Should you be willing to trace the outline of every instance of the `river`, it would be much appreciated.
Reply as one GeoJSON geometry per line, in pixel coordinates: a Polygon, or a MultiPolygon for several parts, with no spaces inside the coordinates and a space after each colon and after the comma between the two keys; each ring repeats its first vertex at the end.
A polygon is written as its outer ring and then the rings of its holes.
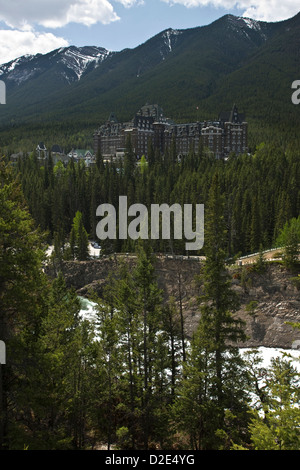
{"type": "MultiPolygon", "coordinates": [[[[263,367],[267,367],[270,365],[272,358],[283,357],[284,354],[290,354],[293,358],[292,362],[294,366],[300,371],[300,349],[291,349],[275,348],[262,346],[254,349],[258,350],[263,360],[261,366],[263,367]]],[[[82,318],[90,321],[94,322],[96,318],[95,313],[95,306],[96,304],[87,299],[83,297],[79,297],[81,301],[82,307],[80,314],[82,318]]],[[[253,350],[250,348],[241,348],[240,351],[242,355],[248,351],[253,350]]]]}

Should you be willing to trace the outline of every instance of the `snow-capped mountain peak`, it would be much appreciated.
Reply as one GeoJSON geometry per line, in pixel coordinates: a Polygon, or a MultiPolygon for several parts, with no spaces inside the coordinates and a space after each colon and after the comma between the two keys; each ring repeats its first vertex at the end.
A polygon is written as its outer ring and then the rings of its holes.
{"type": "Polygon", "coordinates": [[[253,29],[259,31],[261,30],[261,25],[259,21],[249,18],[243,17],[238,18],[240,19],[245,23],[248,28],[253,29]]]}
{"type": "Polygon", "coordinates": [[[181,34],[181,31],[177,30],[169,29],[165,31],[162,36],[164,40],[164,43],[167,47],[170,53],[171,51],[172,53],[174,43],[176,43],[177,37],[177,36],[181,34]]]}
{"type": "Polygon", "coordinates": [[[182,33],[182,31],[170,28],[161,33],[161,37],[163,41],[160,49],[160,53],[163,59],[164,60],[168,54],[172,53],[177,42],[178,38],[182,33]]]}
{"type": "Polygon", "coordinates": [[[18,85],[25,82],[29,79],[48,71],[52,70],[54,74],[69,83],[80,80],[83,75],[88,69],[92,70],[97,67],[112,54],[112,53],[103,48],[92,46],[80,47],[70,46],[57,49],[47,54],[25,55],[0,66],[0,78],[9,84],[18,85]]]}
{"type": "Polygon", "coordinates": [[[256,38],[255,40],[259,39],[264,42],[267,38],[265,31],[265,22],[255,20],[250,18],[244,17],[237,17],[233,15],[226,15],[228,27],[233,31],[248,39],[252,38],[256,38]]]}
{"type": "Polygon", "coordinates": [[[79,48],[73,46],[65,48],[61,52],[59,61],[63,64],[69,69],[73,71],[79,80],[90,65],[93,65],[95,68],[107,58],[111,53],[105,49],[101,48],[93,47],[85,47],[79,48]]]}

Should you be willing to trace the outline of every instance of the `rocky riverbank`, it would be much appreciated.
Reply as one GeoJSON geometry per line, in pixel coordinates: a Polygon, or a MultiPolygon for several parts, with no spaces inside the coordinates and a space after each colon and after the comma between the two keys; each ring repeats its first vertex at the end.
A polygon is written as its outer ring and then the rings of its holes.
{"type": "MultiPolygon", "coordinates": [[[[228,268],[232,278],[232,287],[240,296],[240,309],[234,314],[246,322],[245,330],[249,339],[240,347],[276,347],[288,349],[300,349],[300,330],[292,327],[289,323],[300,322],[300,292],[291,280],[298,274],[289,271],[279,263],[268,263],[263,273],[256,272],[251,266],[236,266],[228,268]]],[[[163,290],[166,301],[172,295],[180,309],[180,306],[184,312],[186,333],[190,336],[197,326],[200,315],[197,297],[201,289],[195,278],[200,273],[201,261],[194,259],[186,259],[161,257],[156,260],[155,266],[159,287],[163,290]]],[[[112,271],[116,271],[118,261],[117,257],[112,256],[111,258],[106,258],[81,262],[63,262],[60,267],[49,265],[46,269],[47,274],[51,277],[55,276],[59,268],[63,273],[68,287],[73,287],[79,295],[87,297],[91,291],[95,292],[101,297],[104,287],[108,281],[108,274],[112,271]]],[[[133,268],[137,259],[124,256],[125,261],[133,268]]]]}

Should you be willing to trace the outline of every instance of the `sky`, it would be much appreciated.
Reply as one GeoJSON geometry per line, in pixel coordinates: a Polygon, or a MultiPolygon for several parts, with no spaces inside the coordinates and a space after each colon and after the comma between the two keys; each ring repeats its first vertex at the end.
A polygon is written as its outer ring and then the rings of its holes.
{"type": "Polygon", "coordinates": [[[300,9],[295,0],[8,0],[0,0],[0,64],[6,63],[26,54],[46,53],[58,48],[70,45],[81,46],[99,46],[111,51],[119,51],[125,48],[133,48],[143,43],[158,33],[168,28],[179,29],[185,29],[209,24],[227,13],[270,22],[284,20],[296,15],[300,9]]]}

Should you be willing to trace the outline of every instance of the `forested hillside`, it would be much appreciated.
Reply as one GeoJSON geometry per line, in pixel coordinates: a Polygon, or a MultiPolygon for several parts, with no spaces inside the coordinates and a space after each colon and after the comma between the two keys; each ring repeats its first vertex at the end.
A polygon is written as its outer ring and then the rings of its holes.
{"type": "MultiPolygon", "coordinates": [[[[289,355],[272,361],[270,367],[264,368],[256,350],[242,356],[240,349],[246,340],[245,324],[239,315],[241,289],[233,290],[232,265],[239,256],[259,251],[256,262],[249,268],[264,277],[266,270],[261,250],[281,246],[282,257],[273,264],[286,272],[290,288],[299,291],[300,201],[300,168],[299,109],[291,101],[291,86],[299,71],[299,13],[294,19],[271,24],[227,16],[206,27],[178,32],[168,30],[135,49],[105,56],[99,67],[86,68],[82,79],[61,85],[55,60],[39,74],[22,88],[13,85],[10,105],[1,108],[0,213],[0,339],[6,346],[6,364],[0,363],[0,449],[60,450],[115,449],[128,450],[300,450],[299,374],[289,355]],[[95,165],[87,166],[83,160],[55,163],[50,152],[48,158],[40,159],[35,148],[43,140],[48,148],[57,143],[67,152],[74,148],[91,148],[94,128],[113,111],[124,121],[147,101],[159,103],[169,117],[185,122],[197,119],[197,105],[200,119],[213,118],[236,102],[249,121],[249,153],[218,160],[204,147],[179,159],[173,144],[163,154],[149,146],[148,159],[137,161],[129,138],[123,159],[107,164],[98,152],[95,165]],[[171,236],[168,240],[97,239],[97,207],[104,203],[111,203],[118,213],[119,196],[128,196],[128,206],[140,202],[149,209],[152,204],[205,204],[204,245],[200,251],[187,254],[184,241],[171,236]],[[67,288],[61,269],[64,261],[89,263],[88,240],[100,242],[103,254],[113,257],[113,253],[134,253],[137,261],[133,266],[120,261],[106,277],[108,281],[101,292],[89,291],[88,296],[94,303],[94,322],[83,317],[84,302],[72,288],[67,288]],[[159,287],[155,271],[156,253],[206,256],[194,277],[196,318],[192,333],[187,337],[180,279],[173,279],[179,290],[179,302],[159,287]],[[46,275],[48,262],[54,268],[55,278],[46,275]],[[48,97],[43,85],[44,78],[52,87],[48,97]],[[11,153],[23,151],[17,160],[10,160],[11,153]],[[50,258],[46,253],[50,244],[55,248],[50,258]]],[[[251,326],[260,334],[257,316],[260,287],[242,314],[251,316],[251,326]]],[[[249,280],[242,268],[235,279],[246,292],[249,280]]],[[[299,328],[299,322],[289,322],[289,328],[299,328]]],[[[101,257],[91,263],[103,263],[101,257]]]]}
{"type": "MultiPolygon", "coordinates": [[[[0,171],[1,222],[0,227],[1,335],[7,346],[7,365],[0,365],[0,445],[2,449],[56,450],[61,449],[160,449],[219,450],[228,449],[295,450],[300,448],[298,428],[299,418],[299,400],[298,375],[289,357],[273,361],[268,369],[262,368],[260,359],[255,352],[243,359],[235,345],[245,338],[243,322],[233,316],[239,305],[238,295],[232,291],[229,274],[224,270],[228,244],[226,226],[228,219],[228,205],[224,190],[226,186],[225,170],[206,161],[207,176],[211,175],[210,187],[206,186],[206,261],[198,276],[200,321],[196,333],[189,342],[185,336],[182,322],[183,312],[177,309],[172,298],[163,303],[154,273],[152,250],[147,243],[137,246],[138,262],[131,272],[124,263],[112,273],[108,287],[101,298],[94,297],[97,320],[94,324],[81,317],[82,304],[75,292],[67,289],[62,274],[50,282],[43,270],[43,233],[35,229],[15,174],[1,162],[0,171]],[[260,383],[263,376],[267,383],[260,383]]],[[[30,170],[49,187],[63,188],[68,173],[60,167],[46,174],[44,169],[34,168],[35,161],[30,160],[30,170]]],[[[263,148],[252,161],[264,168],[263,158],[271,158],[263,148]]],[[[279,154],[274,179],[282,158],[279,154]]],[[[235,160],[235,170],[244,163],[235,160]]],[[[191,161],[185,171],[193,171],[191,161]]],[[[288,156],[284,163],[293,164],[288,156]]],[[[73,176],[84,169],[76,168],[73,176]]]]}
{"type": "MultiPolygon", "coordinates": [[[[253,155],[231,156],[228,161],[217,160],[203,149],[198,155],[192,153],[178,162],[175,154],[170,149],[164,157],[157,152],[150,153],[148,162],[143,165],[135,166],[135,157],[129,147],[124,162],[104,165],[100,154],[95,166],[86,168],[83,162],[76,164],[72,161],[65,169],[62,163],[53,164],[51,158],[41,163],[34,152],[30,158],[19,159],[17,168],[27,202],[34,219],[41,229],[48,232],[49,244],[55,239],[62,248],[69,239],[73,220],[77,211],[82,212],[83,224],[91,239],[96,241],[96,226],[99,221],[96,216],[96,208],[103,203],[111,203],[117,210],[120,195],[128,195],[128,207],[135,203],[145,204],[150,212],[150,206],[155,203],[206,204],[211,183],[215,174],[219,173],[221,192],[225,199],[225,215],[228,234],[226,249],[227,257],[257,251],[261,248],[267,249],[272,247],[285,223],[300,214],[300,187],[299,149],[291,144],[283,147],[261,144],[253,155]]],[[[185,254],[184,240],[158,240],[152,242],[153,252],[161,252],[185,254]]],[[[136,251],[136,244],[131,240],[115,241],[105,240],[102,245],[104,253],[136,251]]]]}
{"type": "Polygon", "coordinates": [[[7,153],[33,150],[39,141],[44,141],[49,149],[55,142],[68,152],[73,148],[91,148],[93,131],[114,111],[120,122],[131,120],[136,111],[147,102],[160,104],[166,116],[178,122],[193,122],[197,120],[216,119],[222,111],[232,108],[232,104],[236,103],[240,111],[245,113],[249,124],[250,148],[254,149],[256,145],[265,140],[280,142],[297,138],[299,123],[299,110],[291,101],[293,81],[299,79],[298,54],[300,43],[300,13],[293,18],[275,23],[258,21],[227,15],[206,26],[184,30],[166,30],[137,47],[110,54],[99,48],[70,48],[54,51],[44,56],[24,57],[14,63],[0,67],[0,78],[7,83],[7,104],[1,107],[0,120],[0,148],[7,153]],[[99,53],[97,67],[93,61],[87,68],[80,68],[79,80],[74,72],[79,64],[72,59],[86,52],[89,61],[99,53]]]}

